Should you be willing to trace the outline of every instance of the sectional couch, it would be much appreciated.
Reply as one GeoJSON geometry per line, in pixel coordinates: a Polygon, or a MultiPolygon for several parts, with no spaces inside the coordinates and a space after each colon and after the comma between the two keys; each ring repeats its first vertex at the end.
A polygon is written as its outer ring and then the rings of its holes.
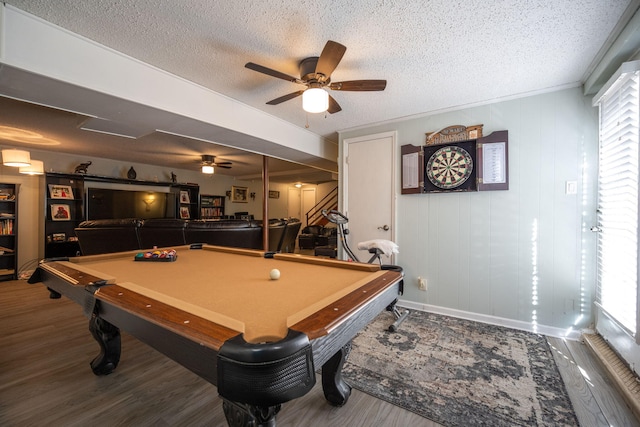
{"type": "MultiPolygon", "coordinates": [[[[75,231],[83,255],[90,255],[131,250],[146,250],[155,247],[169,247],[195,243],[205,243],[214,245],[254,249],[262,249],[262,221],[234,219],[216,220],[149,219],[128,218],[130,219],[110,219],[85,221],[79,224],[75,231]]],[[[269,221],[269,251],[280,252],[294,252],[296,238],[301,226],[300,219],[273,219],[269,221]]]]}

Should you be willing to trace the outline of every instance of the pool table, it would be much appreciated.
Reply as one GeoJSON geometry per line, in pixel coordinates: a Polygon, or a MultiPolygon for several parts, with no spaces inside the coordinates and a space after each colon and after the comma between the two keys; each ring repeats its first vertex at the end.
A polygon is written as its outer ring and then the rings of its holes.
{"type": "Polygon", "coordinates": [[[63,295],[80,304],[89,319],[90,330],[100,347],[100,353],[90,364],[95,375],[107,375],[115,369],[120,359],[120,328],[191,370],[217,387],[229,426],[275,426],[275,418],[281,404],[304,395],[315,385],[315,369],[321,367],[324,396],[333,405],[340,406],[346,403],[351,390],[342,378],[341,371],[353,337],[383,310],[391,310],[402,290],[402,270],[398,268],[296,255],[203,245],[175,247],[177,255],[173,260],[136,257],[137,251],[41,261],[29,282],[45,284],[54,299],[63,295]],[[272,269],[280,270],[280,279],[269,278],[272,269]]]}

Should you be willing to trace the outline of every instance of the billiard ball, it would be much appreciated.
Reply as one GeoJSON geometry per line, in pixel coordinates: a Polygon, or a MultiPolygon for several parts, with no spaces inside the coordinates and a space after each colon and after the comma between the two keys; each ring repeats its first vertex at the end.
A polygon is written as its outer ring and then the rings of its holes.
{"type": "Polygon", "coordinates": [[[269,275],[271,280],[278,280],[280,277],[280,271],[277,269],[272,269],[269,275]]]}

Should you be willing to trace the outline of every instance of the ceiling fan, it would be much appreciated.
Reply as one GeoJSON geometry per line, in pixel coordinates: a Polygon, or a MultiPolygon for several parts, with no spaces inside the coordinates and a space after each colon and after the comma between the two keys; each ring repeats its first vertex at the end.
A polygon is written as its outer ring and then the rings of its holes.
{"type": "Polygon", "coordinates": [[[229,169],[231,168],[232,162],[226,161],[215,163],[215,156],[211,155],[202,155],[202,173],[210,174],[214,174],[214,167],[229,169]]]}
{"type": "Polygon", "coordinates": [[[309,112],[322,112],[327,111],[332,114],[341,111],[340,105],[324,89],[347,91],[383,91],[386,86],[386,80],[357,80],[337,82],[331,82],[331,75],[341,60],[346,51],[346,46],[329,39],[319,57],[309,57],[302,60],[299,65],[300,78],[294,77],[278,71],[251,62],[245,63],[246,68],[295,83],[304,85],[308,88],[273,99],[265,104],[276,105],[303,95],[303,108],[309,112]],[[311,99],[314,95],[320,98],[321,104],[317,107],[308,106],[307,99],[311,99]]]}

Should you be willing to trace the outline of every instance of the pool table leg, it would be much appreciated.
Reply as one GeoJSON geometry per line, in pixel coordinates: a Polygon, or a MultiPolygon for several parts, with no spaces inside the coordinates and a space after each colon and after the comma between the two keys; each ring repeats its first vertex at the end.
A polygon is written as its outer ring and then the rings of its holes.
{"type": "Polygon", "coordinates": [[[342,406],[346,404],[351,392],[351,388],[344,380],[342,374],[342,369],[351,349],[351,341],[333,355],[322,367],[322,381],[323,391],[326,399],[332,406],[342,406]]]}
{"type": "Polygon", "coordinates": [[[276,427],[276,414],[281,410],[281,405],[269,406],[258,406],[241,403],[233,402],[223,398],[223,408],[229,427],[276,427]]]}
{"type": "Polygon", "coordinates": [[[116,368],[119,362],[121,353],[121,342],[120,329],[100,317],[94,312],[91,317],[89,327],[92,335],[99,345],[101,350],[99,355],[95,357],[91,363],[91,367],[95,375],[108,375],[116,368]]]}

